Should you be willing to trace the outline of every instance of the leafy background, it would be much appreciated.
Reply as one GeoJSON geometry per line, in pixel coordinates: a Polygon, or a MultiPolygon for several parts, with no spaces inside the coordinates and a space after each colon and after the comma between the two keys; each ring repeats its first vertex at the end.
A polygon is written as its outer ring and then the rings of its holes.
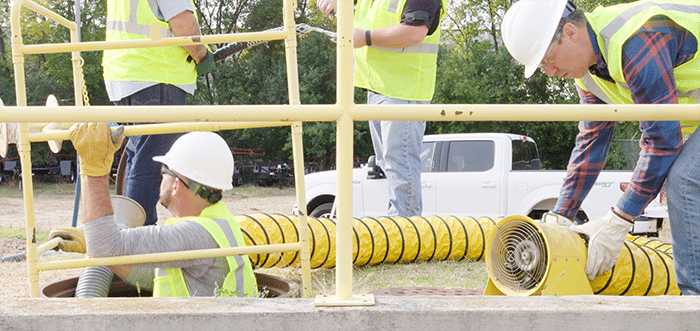
{"type": "MultiPolygon", "coordinates": [[[[528,79],[523,78],[523,67],[515,63],[503,45],[500,35],[500,23],[506,10],[515,0],[451,0],[441,24],[442,30],[435,95],[432,102],[438,104],[578,104],[578,97],[571,81],[548,77],[540,71],[528,79]]],[[[187,100],[192,105],[223,105],[288,104],[283,41],[272,41],[240,53],[217,65],[211,75],[199,78],[197,92],[187,100]]],[[[500,121],[496,122],[428,122],[426,134],[464,132],[505,132],[529,135],[538,142],[543,166],[548,169],[564,169],[577,132],[576,123],[547,121],[533,122],[500,121]]],[[[195,0],[204,34],[250,32],[282,26],[282,2],[266,0],[195,0]]],[[[299,39],[297,47],[301,103],[306,104],[335,104],[335,44],[322,34],[310,33],[299,39]]],[[[70,53],[25,56],[25,66],[28,105],[44,105],[49,94],[57,96],[61,105],[74,105],[70,53]]],[[[232,147],[257,149],[262,155],[242,162],[267,161],[291,162],[291,138],[288,128],[226,130],[220,133],[232,147]]],[[[304,146],[305,160],[315,163],[318,170],[334,167],[335,147],[335,122],[306,122],[304,126],[304,146]]],[[[10,44],[10,0],[0,2],[0,97],[6,105],[15,105],[14,76],[10,44]]],[[[25,44],[63,43],[69,40],[67,29],[27,11],[23,13],[22,30],[25,44]]],[[[106,8],[106,1],[82,1],[81,20],[81,41],[104,41],[106,8]]],[[[83,52],[85,78],[91,105],[110,105],[104,86],[101,63],[102,52],[83,52]]],[[[295,21],[334,31],[336,26],[315,8],[315,0],[297,0],[295,21]]],[[[367,122],[355,122],[355,158],[359,164],[373,153],[367,122]]],[[[32,144],[32,159],[34,163],[53,163],[57,157],[75,158],[70,143],[64,143],[63,156],[52,155],[45,144],[32,144]]],[[[70,20],[74,19],[74,0],[64,2],[36,0],[41,4],[70,20]]],[[[621,148],[614,143],[606,169],[622,169],[628,167],[621,148]]],[[[618,141],[638,136],[637,122],[621,122],[616,133],[618,141]]],[[[598,5],[608,5],[627,1],[600,0],[577,1],[579,7],[589,11],[598,5]]],[[[365,95],[356,89],[355,98],[357,103],[364,103],[365,95]]],[[[8,158],[17,155],[14,146],[10,146],[8,158]]]]}

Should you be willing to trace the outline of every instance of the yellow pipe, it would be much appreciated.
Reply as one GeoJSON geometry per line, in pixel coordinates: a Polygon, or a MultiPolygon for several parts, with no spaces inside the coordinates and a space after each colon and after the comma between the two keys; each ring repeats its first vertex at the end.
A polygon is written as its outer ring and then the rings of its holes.
{"type": "Polygon", "coordinates": [[[99,41],[83,42],[76,44],[64,43],[60,43],[36,45],[23,45],[18,49],[21,53],[26,55],[33,54],[45,54],[62,53],[76,51],[96,51],[116,49],[125,49],[170,46],[198,45],[203,44],[221,44],[233,42],[239,42],[263,40],[283,40],[287,34],[283,31],[270,31],[268,32],[251,32],[231,34],[212,35],[208,35],[185,37],[172,37],[154,40],[145,39],[125,41],[99,41]]]}
{"type": "Polygon", "coordinates": [[[20,107],[14,106],[4,106],[0,112],[0,122],[13,123],[60,122],[134,122],[138,123],[151,122],[281,122],[336,121],[340,115],[339,109],[332,105],[224,105],[198,106],[197,111],[193,112],[193,106],[95,106],[86,107],[66,106],[25,106],[20,107]]]}
{"type": "Polygon", "coordinates": [[[460,105],[432,104],[430,105],[356,105],[350,112],[351,117],[356,121],[377,120],[390,120],[415,121],[419,120],[436,121],[496,121],[500,120],[515,121],[541,121],[544,117],[548,121],[634,121],[645,120],[649,121],[664,120],[697,120],[700,116],[700,105],[696,104],[680,105],[581,105],[577,104],[557,105],[526,104],[510,105],[497,104],[481,105],[460,105]]]}
{"type": "Polygon", "coordinates": [[[123,256],[99,258],[91,258],[75,260],[68,260],[45,262],[38,263],[38,270],[51,270],[75,268],[99,266],[124,265],[182,260],[187,260],[203,258],[222,257],[234,255],[247,255],[263,253],[268,253],[284,251],[296,251],[300,250],[300,243],[288,243],[286,244],[280,244],[259,246],[239,247],[222,248],[198,250],[157,253],[123,256]]]}
{"type": "MultiPolygon", "coordinates": [[[[294,9],[296,9],[296,0],[284,0],[283,5],[284,25],[286,34],[285,43],[285,55],[287,70],[287,76],[289,99],[290,105],[300,105],[299,80],[298,73],[296,24],[294,20],[294,9]]],[[[294,122],[291,126],[295,182],[297,205],[305,205],[304,165],[303,150],[303,126],[302,122],[294,122]]],[[[302,247],[299,253],[301,258],[302,276],[302,296],[308,299],[311,295],[310,254],[309,230],[308,228],[306,215],[302,214],[299,220],[299,237],[298,241],[302,247]]]]}
{"type": "Polygon", "coordinates": [[[539,121],[543,118],[553,121],[568,121],[591,120],[609,121],[666,120],[695,120],[700,117],[700,105],[693,104],[665,105],[442,105],[438,104],[422,105],[355,105],[352,111],[348,109],[350,105],[222,105],[202,106],[198,112],[192,112],[192,106],[95,106],[87,107],[65,106],[5,106],[0,113],[0,122],[32,123],[39,122],[171,122],[201,122],[205,121],[222,122],[240,121],[249,122],[274,121],[290,122],[303,121],[337,121],[343,112],[349,113],[353,121],[378,120],[478,121],[512,120],[517,121],[539,121]],[[443,110],[447,110],[444,115],[440,114],[443,110]]]}
{"type": "MultiPolygon", "coordinates": [[[[303,154],[302,137],[302,123],[298,122],[292,125],[292,131],[293,153],[296,196],[296,201],[298,206],[304,206],[306,201],[304,179],[305,169],[303,154]]],[[[310,264],[310,242],[309,235],[308,218],[305,212],[300,210],[299,221],[299,235],[298,241],[301,245],[300,255],[302,272],[302,293],[304,297],[310,297],[311,289],[310,264]]]]}
{"type": "MultiPolygon", "coordinates": [[[[177,133],[181,132],[200,131],[216,131],[237,129],[266,127],[277,126],[291,126],[290,122],[197,122],[191,123],[173,123],[151,124],[128,125],[124,127],[124,135],[129,136],[149,134],[177,133]]],[[[29,133],[29,140],[33,142],[39,142],[53,140],[69,140],[69,130],[48,130],[41,132],[29,133]]]]}
{"type": "Polygon", "coordinates": [[[354,62],[353,45],[353,22],[352,18],[353,2],[348,0],[339,0],[337,4],[338,24],[337,53],[337,79],[336,86],[337,104],[341,110],[342,114],[336,121],[336,147],[337,191],[338,196],[337,205],[338,226],[336,232],[336,256],[337,260],[336,273],[336,298],[342,301],[352,300],[352,243],[350,235],[352,228],[352,191],[353,119],[348,115],[350,110],[354,107],[353,93],[354,89],[354,73],[352,67],[354,62]]]}

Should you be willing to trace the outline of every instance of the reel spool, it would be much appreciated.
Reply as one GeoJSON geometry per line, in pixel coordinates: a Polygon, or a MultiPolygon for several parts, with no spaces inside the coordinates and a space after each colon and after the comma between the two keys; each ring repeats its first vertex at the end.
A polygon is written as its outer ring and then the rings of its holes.
{"type": "MultiPolygon", "coordinates": [[[[61,152],[63,140],[55,140],[53,141],[48,141],[49,148],[53,153],[57,153],[61,152]]],[[[53,106],[58,107],[59,105],[57,100],[54,95],[49,95],[46,102],[46,106],[53,106]]],[[[51,123],[42,128],[42,132],[59,129],[61,123],[51,123]]]]}
{"type": "MultiPolygon", "coordinates": [[[[9,144],[16,144],[18,140],[17,133],[17,123],[0,123],[0,157],[6,158],[9,144]]],[[[1,98],[0,100],[0,108],[4,107],[4,104],[1,98]]]]}
{"type": "Polygon", "coordinates": [[[567,227],[539,222],[522,215],[514,215],[504,218],[496,224],[498,231],[492,231],[488,239],[485,259],[489,277],[484,295],[508,295],[519,296],[542,295],[574,295],[593,294],[589,281],[584,271],[586,262],[587,250],[583,239],[567,227]]]}
{"type": "MultiPolygon", "coordinates": [[[[18,127],[18,123],[0,123],[0,157],[7,157],[8,146],[11,144],[17,144],[19,140],[18,127]]],[[[53,153],[59,153],[62,147],[63,140],[56,140],[54,141],[48,141],[48,145],[53,153]]],[[[62,123],[48,123],[41,131],[59,130],[62,123]]],[[[59,106],[57,99],[54,95],[49,95],[46,102],[46,106],[52,106],[56,107],[59,106]]],[[[5,106],[0,98],[0,108],[5,106]]],[[[36,130],[30,130],[30,132],[36,132],[36,130]]]]}

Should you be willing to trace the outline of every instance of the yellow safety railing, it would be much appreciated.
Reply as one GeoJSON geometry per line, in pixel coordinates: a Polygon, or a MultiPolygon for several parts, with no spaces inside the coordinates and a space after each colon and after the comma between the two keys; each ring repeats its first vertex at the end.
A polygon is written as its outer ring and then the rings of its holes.
{"type": "MultiPolygon", "coordinates": [[[[373,295],[352,295],[352,191],[353,121],[383,120],[474,121],[540,121],[544,118],[553,121],[601,120],[608,121],[653,120],[700,120],[700,105],[446,105],[442,104],[422,105],[355,105],[353,101],[353,39],[352,0],[337,0],[338,31],[337,46],[337,103],[333,105],[301,105],[297,95],[292,95],[292,91],[298,94],[298,80],[290,79],[290,105],[278,106],[207,106],[204,114],[190,106],[169,106],[166,113],[155,113],[156,107],[122,107],[119,113],[109,112],[115,107],[81,107],[76,96],[76,106],[59,107],[26,107],[22,63],[22,55],[44,52],[60,52],[55,46],[45,45],[21,46],[21,36],[15,41],[15,6],[22,4],[49,17],[53,16],[27,0],[16,0],[13,4],[13,59],[15,66],[18,106],[0,108],[0,122],[20,122],[20,149],[23,173],[30,172],[29,145],[30,137],[38,137],[29,132],[29,122],[111,121],[132,122],[195,122],[202,121],[225,122],[277,122],[292,123],[292,132],[300,137],[294,141],[295,171],[303,168],[301,148],[301,121],[335,121],[337,125],[337,177],[336,288],[336,295],[317,297],[315,305],[322,306],[372,305],[374,301],[373,295]]],[[[189,38],[167,38],[159,40],[141,41],[137,44],[99,42],[62,44],[62,51],[95,50],[128,47],[149,47],[157,45],[180,45],[236,41],[270,38],[286,39],[288,55],[287,60],[288,77],[296,77],[296,57],[289,55],[296,45],[293,35],[293,17],[289,8],[293,6],[294,0],[283,0],[286,32],[250,33],[228,35],[204,36],[196,42],[189,38]]],[[[27,255],[30,283],[38,283],[37,270],[69,267],[66,262],[37,263],[37,251],[34,235],[34,218],[32,206],[31,176],[23,176],[25,207],[27,222],[27,255]]],[[[137,258],[152,261],[162,261],[169,253],[124,257],[81,260],[81,266],[130,263],[137,258]]],[[[279,247],[272,246],[258,250],[254,247],[205,251],[209,254],[250,254],[277,249],[286,250],[289,246],[279,247]]],[[[305,206],[303,174],[295,173],[298,206],[305,206]]],[[[308,243],[301,248],[308,269],[308,243]]],[[[66,138],[51,132],[51,139],[66,138]]],[[[307,237],[299,240],[308,242],[308,231],[300,231],[307,237]]],[[[38,296],[38,288],[32,287],[32,296],[38,296]]],[[[305,208],[300,207],[301,216],[305,221],[305,208]]],[[[183,259],[179,252],[176,258],[183,259]]]]}
{"type": "MultiPolygon", "coordinates": [[[[101,107],[85,107],[88,101],[83,78],[80,51],[201,44],[256,40],[285,40],[285,52],[288,69],[288,89],[290,105],[300,105],[296,50],[296,35],[293,12],[297,2],[290,0],[283,0],[284,29],[279,31],[187,37],[162,38],[155,28],[150,40],[107,42],[80,42],[75,23],[30,0],[13,1],[11,10],[12,52],[15,75],[17,107],[0,107],[0,122],[17,124],[18,138],[16,144],[20,155],[26,224],[28,277],[31,297],[39,297],[38,272],[46,270],[120,264],[216,257],[231,255],[300,251],[302,274],[302,291],[304,296],[310,296],[311,286],[309,261],[310,253],[307,219],[302,213],[299,218],[300,235],[298,243],[207,250],[126,256],[98,259],[70,260],[55,262],[38,262],[38,255],[56,246],[59,241],[53,240],[37,247],[33,200],[33,186],[31,172],[30,142],[51,141],[69,139],[67,128],[71,125],[59,122],[83,122],[87,121],[110,122],[181,122],[143,125],[125,127],[124,135],[133,135],[184,132],[196,130],[211,131],[270,126],[290,126],[292,135],[297,201],[298,205],[305,205],[303,148],[302,141],[302,122],[289,120],[284,113],[275,120],[253,116],[248,121],[236,119],[230,109],[220,113],[222,120],[218,122],[211,117],[202,120],[202,109],[197,109],[198,117],[181,123],[186,116],[163,116],[163,114],[194,114],[190,105],[175,110],[168,107],[121,107],[117,106],[101,107]],[[44,107],[27,107],[24,65],[24,56],[29,54],[60,53],[71,52],[72,58],[75,98],[75,107],[59,107],[55,104],[44,107]],[[34,45],[23,45],[21,23],[21,8],[28,9],[56,22],[70,30],[71,43],[34,45]],[[119,115],[131,112],[135,116],[130,119],[119,115]],[[137,112],[145,112],[147,116],[139,116],[137,112]],[[115,107],[121,108],[115,113],[115,107]]],[[[233,107],[248,113],[253,113],[249,107],[233,107]]]]}

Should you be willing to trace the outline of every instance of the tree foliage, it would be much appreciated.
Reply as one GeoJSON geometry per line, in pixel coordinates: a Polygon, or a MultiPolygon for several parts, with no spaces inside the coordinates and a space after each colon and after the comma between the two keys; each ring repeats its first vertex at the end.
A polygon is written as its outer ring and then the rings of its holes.
{"type": "MultiPolygon", "coordinates": [[[[523,68],[514,61],[503,45],[500,36],[500,26],[503,14],[516,0],[465,0],[450,2],[443,19],[436,88],[433,104],[545,104],[578,103],[578,97],[570,81],[547,77],[541,71],[526,80],[523,75],[523,68]]],[[[212,73],[198,79],[198,90],[187,99],[189,104],[244,105],[289,103],[284,41],[271,41],[235,55],[218,65],[212,73]]],[[[566,165],[577,130],[574,122],[549,122],[495,121],[491,122],[428,122],[426,133],[479,132],[508,132],[529,135],[538,142],[545,167],[561,169],[566,165]]],[[[211,34],[259,31],[282,26],[282,2],[266,0],[223,0],[213,1],[195,0],[203,34],[211,34]]],[[[298,38],[297,54],[301,104],[334,104],[336,99],[336,46],[325,35],[310,33],[298,38]]],[[[75,103],[70,53],[27,56],[25,60],[28,104],[43,105],[48,94],[55,94],[63,105],[75,103]]],[[[291,161],[291,133],[288,127],[232,130],[221,133],[232,147],[262,149],[266,160],[291,161]]],[[[304,143],[305,159],[317,161],[322,168],[333,167],[335,155],[335,122],[309,122],[304,124],[304,143]]],[[[7,105],[15,104],[13,71],[10,46],[9,2],[2,1],[0,8],[0,96],[7,105]]],[[[68,30],[38,15],[28,14],[22,20],[24,44],[61,43],[69,41],[68,30]]],[[[82,52],[83,70],[91,105],[110,105],[105,91],[101,64],[102,52],[82,52]]],[[[82,2],[81,20],[81,41],[105,40],[106,1],[82,2]]],[[[336,25],[316,9],[314,0],[297,0],[294,21],[334,31],[336,25]]],[[[358,160],[363,160],[373,153],[367,122],[355,122],[354,154],[358,160]]],[[[74,0],[61,3],[39,0],[38,2],[70,20],[74,18],[74,0]]],[[[606,5],[625,1],[617,0],[579,0],[579,7],[590,11],[599,4],[606,5]]],[[[621,123],[618,135],[622,139],[632,138],[637,130],[634,123],[621,123]]],[[[626,162],[613,145],[613,153],[607,167],[620,168],[626,162]]],[[[364,93],[355,89],[355,102],[364,104],[366,97],[364,93]]],[[[210,45],[215,49],[224,45],[210,45]]]]}

